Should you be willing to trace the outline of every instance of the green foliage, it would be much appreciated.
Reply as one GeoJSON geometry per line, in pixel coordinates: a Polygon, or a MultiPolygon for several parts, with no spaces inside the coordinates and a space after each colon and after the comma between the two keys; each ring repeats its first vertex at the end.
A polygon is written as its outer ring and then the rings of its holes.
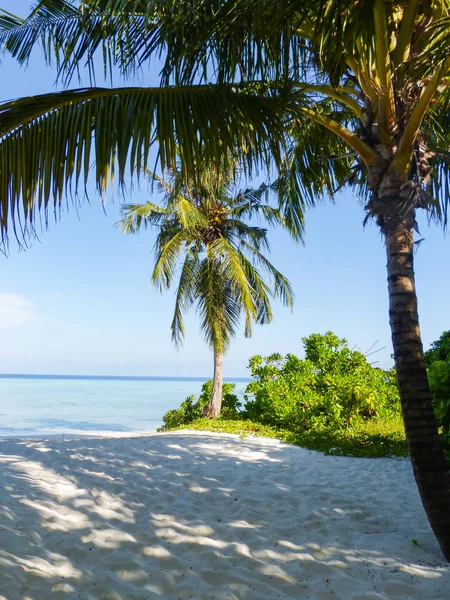
{"type": "MultiPolygon", "coordinates": [[[[169,410],[163,417],[164,426],[158,430],[162,431],[171,429],[189,424],[202,418],[203,411],[207,406],[211,396],[213,381],[210,380],[202,384],[201,392],[198,398],[194,395],[188,396],[178,409],[169,410]]],[[[223,383],[222,394],[222,408],[221,415],[225,418],[238,418],[240,408],[242,406],[238,398],[234,393],[235,383],[223,383]]]]}
{"type": "Polygon", "coordinates": [[[428,371],[428,376],[431,392],[433,397],[434,409],[438,424],[442,432],[442,442],[447,453],[450,454],[450,330],[442,333],[439,339],[431,344],[430,349],[426,352],[424,356],[428,371]]]}
{"type": "Polygon", "coordinates": [[[178,345],[183,342],[185,333],[184,314],[195,305],[200,318],[201,329],[208,344],[217,352],[224,353],[235,335],[242,316],[246,336],[251,336],[253,324],[266,324],[272,321],[271,299],[278,298],[286,305],[292,307],[293,295],[289,282],[269,261],[265,255],[269,250],[267,229],[257,226],[250,226],[248,222],[257,217],[268,225],[284,224],[280,212],[267,204],[267,189],[237,191],[233,186],[234,166],[219,170],[207,162],[206,156],[196,171],[196,178],[186,179],[181,167],[167,171],[167,181],[153,174],[157,189],[163,194],[162,207],[149,202],[142,205],[126,205],[124,211],[124,219],[118,224],[125,233],[137,233],[141,227],[151,226],[158,230],[155,246],[155,264],[151,282],[164,291],[177,283],[174,315],[171,327],[173,341],[178,345]]]}
{"type": "Polygon", "coordinates": [[[432,364],[428,371],[428,375],[431,392],[433,397],[435,414],[439,425],[441,427],[445,445],[450,449],[450,359],[446,361],[437,361],[432,364]]]}
{"type": "Polygon", "coordinates": [[[292,430],[303,430],[316,431],[327,429],[346,431],[363,421],[372,418],[393,418],[400,414],[399,398],[394,374],[372,367],[361,353],[348,348],[346,340],[340,339],[330,331],[324,335],[314,334],[302,340],[305,350],[305,361],[291,354],[283,357],[277,353],[266,358],[254,356],[249,364],[253,380],[246,389],[247,399],[244,412],[248,418],[262,423],[292,430]]]}
{"type": "Polygon", "coordinates": [[[424,357],[425,363],[428,368],[437,361],[450,361],[450,330],[442,333],[439,339],[435,341],[431,344],[430,349],[424,353],[424,357]]]}
{"type": "Polygon", "coordinates": [[[168,412],[164,417],[163,429],[184,428],[270,437],[330,454],[374,457],[395,456],[407,456],[407,450],[395,374],[372,367],[361,353],[348,348],[346,341],[329,332],[324,335],[315,334],[303,339],[305,354],[304,361],[291,354],[284,357],[277,353],[265,358],[258,356],[250,358],[249,365],[253,379],[247,386],[245,408],[240,412],[241,405],[234,393],[234,384],[224,384],[223,412],[220,418],[210,420],[202,417],[202,412],[208,401],[213,382],[204,383],[200,397],[190,396],[179,408],[168,412]]]}
{"type": "Polygon", "coordinates": [[[157,144],[161,167],[174,164],[177,148],[181,148],[186,171],[192,171],[200,151],[207,151],[210,159],[217,161],[231,153],[251,171],[254,167],[277,165],[281,172],[276,184],[285,217],[302,235],[305,208],[349,185],[366,197],[368,168],[385,159],[385,146],[396,148],[393,159],[410,167],[408,176],[435,201],[417,203],[417,193],[408,198],[412,208],[425,207],[446,225],[448,214],[448,85],[448,0],[425,2],[362,2],[335,0],[210,0],[167,0],[158,3],[153,0],[39,0],[25,20],[0,10],[0,44],[24,65],[39,47],[49,65],[53,63],[66,85],[85,65],[93,82],[98,66],[105,76],[118,71],[129,76],[156,57],[162,60],[162,84],[167,87],[70,90],[2,104],[0,151],[8,168],[0,169],[2,212],[0,235],[19,222],[31,229],[40,210],[45,213],[59,206],[68,189],[75,193],[84,189],[87,177],[93,177],[102,192],[114,173],[120,184],[148,162],[150,146],[157,144]]]}
{"type": "Polygon", "coordinates": [[[176,427],[180,429],[185,429],[235,434],[245,437],[249,435],[279,439],[284,442],[334,455],[378,458],[396,456],[408,456],[408,450],[401,419],[394,419],[380,422],[374,429],[370,421],[363,424],[349,434],[330,430],[316,431],[300,431],[296,432],[248,420],[226,419],[221,418],[211,419],[202,418],[192,423],[176,427]]]}

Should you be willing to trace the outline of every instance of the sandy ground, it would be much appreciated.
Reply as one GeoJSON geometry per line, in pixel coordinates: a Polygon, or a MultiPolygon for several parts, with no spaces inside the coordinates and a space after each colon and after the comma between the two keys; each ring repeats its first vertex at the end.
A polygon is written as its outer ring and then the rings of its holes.
{"type": "Polygon", "coordinates": [[[0,599],[41,600],[77,599],[126,600],[193,598],[211,600],[301,599],[322,600],[448,600],[450,596],[450,569],[445,562],[424,517],[408,460],[376,460],[328,456],[268,440],[189,432],[135,438],[59,440],[0,440],[0,599]]]}

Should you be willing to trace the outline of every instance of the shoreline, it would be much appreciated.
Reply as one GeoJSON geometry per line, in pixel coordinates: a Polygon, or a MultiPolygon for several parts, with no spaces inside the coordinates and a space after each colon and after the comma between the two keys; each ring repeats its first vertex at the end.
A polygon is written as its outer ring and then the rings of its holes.
{"type": "Polygon", "coordinates": [[[116,436],[64,438],[4,438],[0,440],[0,487],[4,503],[0,521],[3,532],[0,553],[0,600],[4,600],[79,597],[88,599],[133,600],[158,597],[174,599],[215,600],[261,600],[275,598],[287,600],[446,600],[450,583],[450,568],[442,556],[423,512],[408,460],[381,460],[326,455],[267,438],[187,430],[171,432],[123,433],[116,436]]]}
{"type": "Polygon", "coordinates": [[[79,430],[59,431],[50,433],[41,433],[41,432],[21,434],[22,433],[8,435],[0,434],[0,442],[14,439],[15,440],[62,440],[75,440],[83,438],[94,439],[106,439],[127,438],[146,437],[158,433],[156,429],[155,430],[137,431],[107,431],[105,432],[93,430],[79,430]]]}

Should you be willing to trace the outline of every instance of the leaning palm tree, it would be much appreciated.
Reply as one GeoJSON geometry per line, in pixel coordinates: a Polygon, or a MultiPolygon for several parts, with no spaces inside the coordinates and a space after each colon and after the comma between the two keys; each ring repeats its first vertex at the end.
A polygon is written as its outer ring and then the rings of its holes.
{"type": "Polygon", "coordinates": [[[450,0],[199,0],[80,0],[41,0],[31,18],[22,23],[7,15],[0,24],[0,38],[19,60],[26,61],[36,43],[42,42],[52,60],[54,55],[62,76],[71,77],[81,60],[91,67],[94,50],[102,47],[106,70],[115,65],[128,74],[156,54],[163,59],[162,82],[173,86],[149,90],[80,90],[0,105],[0,189],[2,233],[19,213],[24,224],[32,224],[37,208],[58,204],[66,185],[74,187],[89,175],[89,157],[94,151],[97,159],[95,177],[100,190],[108,179],[108,167],[115,165],[120,181],[127,165],[141,164],[153,139],[160,145],[162,163],[174,164],[177,142],[182,150],[185,172],[194,166],[200,140],[215,161],[230,152],[243,157],[248,169],[258,161],[269,163],[271,152],[281,175],[273,187],[278,192],[285,219],[302,231],[304,210],[323,197],[332,197],[343,187],[352,187],[365,203],[366,220],[374,218],[386,240],[390,324],[405,426],[415,478],[432,527],[446,556],[450,560],[450,474],[440,444],[423,358],[413,266],[416,213],[423,212],[446,227],[449,201],[450,95],[450,0]],[[282,161],[283,141],[288,151],[282,161]]]}
{"type": "Polygon", "coordinates": [[[196,181],[188,180],[178,171],[171,171],[167,180],[152,174],[160,192],[164,193],[162,205],[157,205],[150,202],[140,205],[128,205],[124,207],[124,219],[117,224],[126,233],[136,233],[143,227],[152,226],[158,231],[155,246],[155,263],[151,281],[163,291],[176,284],[175,309],[171,325],[172,339],[178,347],[183,342],[185,334],[183,316],[193,305],[197,305],[202,332],[214,355],[214,373],[211,397],[204,414],[211,419],[221,413],[223,370],[223,357],[237,331],[241,316],[244,316],[244,330],[247,337],[252,334],[252,323],[263,324],[270,323],[272,319],[271,299],[278,296],[286,306],[292,307],[293,295],[289,282],[269,261],[263,253],[269,250],[266,228],[250,225],[248,220],[257,215],[272,225],[282,222],[280,212],[262,200],[268,190],[263,185],[259,190],[234,193],[230,184],[231,172],[209,168],[203,165],[196,181]]]}

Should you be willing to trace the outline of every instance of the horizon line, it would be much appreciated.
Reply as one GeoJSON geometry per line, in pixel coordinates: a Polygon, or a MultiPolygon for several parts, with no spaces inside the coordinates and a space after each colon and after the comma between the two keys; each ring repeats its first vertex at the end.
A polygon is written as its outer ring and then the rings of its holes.
{"type": "MultiPolygon", "coordinates": [[[[129,379],[154,380],[189,380],[196,381],[205,380],[207,381],[212,379],[212,377],[198,376],[170,376],[148,375],[98,375],[76,374],[47,374],[25,373],[0,373],[0,378],[31,378],[76,379],[112,379],[125,380],[129,379]]],[[[246,377],[231,377],[223,377],[223,381],[236,380],[249,380],[252,378],[246,377]]]]}

